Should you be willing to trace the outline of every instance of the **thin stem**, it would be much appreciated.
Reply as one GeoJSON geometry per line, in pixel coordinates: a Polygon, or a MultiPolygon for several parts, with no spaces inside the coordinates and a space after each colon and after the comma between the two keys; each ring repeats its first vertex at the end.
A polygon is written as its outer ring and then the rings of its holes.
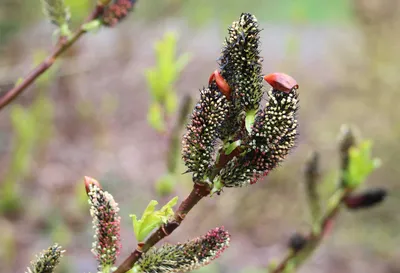
{"type": "MultiPolygon", "coordinates": [[[[80,38],[86,31],[83,27],[83,23],[78,29],[69,39],[65,39],[65,37],[61,37],[61,38],[50,55],[42,62],[37,66],[17,85],[5,93],[0,99],[0,110],[2,109],[19,95],[29,86],[40,76],[51,67],[60,55],[62,54],[80,38]]],[[[85,23],[93,20],[98,18],[102,14],[104,10],[104,6],[98,3],[94,10],[88,17],[85,21],[85,23]]]]}
{"type": "Polygon", "coordinates": [[[193,188],[191,192],[183,202],[180,205],[174,215],[173,219],[166,224],[162,226],[156,231],[143,243],[139,243],[138,246],[113,273],[124,273],[130,270],[143,254],[149,250],[153,246],[161,240],[166,237],[174,231],[180,224],[184,219],[188,212],[204,197],[208,196],[211,190],[208,184],[199,184],[195,183],[193,188]]]}

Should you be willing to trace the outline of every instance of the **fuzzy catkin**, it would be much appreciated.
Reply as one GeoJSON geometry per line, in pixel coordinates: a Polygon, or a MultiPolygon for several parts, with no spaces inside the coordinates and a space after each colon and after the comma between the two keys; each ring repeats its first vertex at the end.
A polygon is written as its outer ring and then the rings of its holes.
{"type": "Polygon", "coordinates": [[[90,184],[88,193],[90,208],[90,213],[93,219],[93,228],[95,233],[92,247],[92,251],[99,263],[99,269],[100,269],[106,266],[111,266],[115,264],[116,259],[120,252],[121,247],[120,236],[120,218],[118,215],[119,210],[118,205],[114,200],[113,196],[107,192],[104,191],[94,184],[90,184]]]}
{"type": "Polygon", "coordinates": [[[229,35],[224,44],[220,58],[220,63],[221,75],[225,78],[232,90],[232,100],[236,112],[253,110],[257,110],[263,94],[263,79],[261,71],[262,67],[262,58],[260,55],[260,29],[256,17],[248,13],[242,13],[238,21],[235,21],[228,30],[229,35]]]}
{"type": "Polygon", "coordinates": [[[229,246],[230,236],[223,228],[216,228],[211,230],[205,235],[199,238],[194,239],[182,244],[170,245],[172,244],[166,244],[158,248],[153,247],[141,257],[134,267],[134,272],[143,273],[161,273],[186,272],[197,269],[208,264],[213,260],[219,257],[222,252],[229,246]]]}
{"type": "Polygon", "coordinates": [[[186,166],[190,172],[193,172],[193,177],[195,181],[201,180],[206,174],[212,162],[212,158],[214,151],[214,146],[216,139],[220,137],[220,129],[223,125],[230,104],[222,93],[221,94],[215,84],[209,87],[212,88],[203,88],[200,92],[200,99],[192,113],[191,120],[187,127],[187,131],[183,138],[182,147],[182,155],[186,166]]]}
{"type": "Polygon", "coordinates": [[[56,267],[59,263],[62,256],[64,252],[65,251],[61,249],[63,248],[57,244],[54,244],[54,245],[43,251],[38,255],[37,254],[36,260],[31,262],[31,266],[32,267],[28,268],[27,273],[53,273],[56,267]]]}

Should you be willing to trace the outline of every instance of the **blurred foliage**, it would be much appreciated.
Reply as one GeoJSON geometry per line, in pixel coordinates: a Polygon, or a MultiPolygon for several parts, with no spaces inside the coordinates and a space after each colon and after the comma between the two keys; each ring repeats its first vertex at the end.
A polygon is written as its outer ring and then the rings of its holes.
{"type": "Polygon", "coordinates": [[[158,194],[162,196],[170,194],[173,190],[178,180],[178,167],[180,147],[180,133],[186,122],[191,106],[191,99],[188,97],[184,99],[175,124],[171,129],[166,128],[171,116],[175,114],[178,110],[178,104],[179,100],[174,85],[179,79],[181,73],[188,63],[190,59],[189,53],[184,53],[178,56],[177,53],[177,34],[173,32],[166,32],[163,38],[155,44],[156,63],[155,67],[146,70],[145,74],[151,97],[151,101],[147,116],[148,123],[158,132],[166,134],[169,130],[170,136],[169,146],[166,158],[168,171],[156,181],[155,188],[158,194]]]}
{"type": "Polygon", "coordinates": [[[200,5],[195,0],[167,0],[165,1],[150,0],[139,2],[138,8],[141,10],[139,16],[149,20],[153,20],[163,15],[185,17],[192,26],[201,26],[212,22],[211,21],[217,20],[224,28],[232,22],[232,19],[242,12],[248,12],[256,14],[259,20],[265,22],[269,21],[286,23],[293,20],[306,22],[347,22],[350,18],[350,0],[344,0],[330,1],[308,0],[297,1],[293,0],[280,0],[282,1],[268,0],[236,1],[234,5],[228,0],[215,1],[209,0],[203,0],[200,5]]]}
{"type": "Polygon", "coordinates": [[[185,53],[179,56],[176,56],[177,46],[177,34],[172,32],[167,32],[162,39],[155,44],[156,62],[156,66],[146,70],[146,77],[152,99],[148,114],[148,121],[151,126],[159,132],[163,132],[165,129],[165,119],[176,111],[178,102],[176,91],[173,86],[179,78],[181,72],[189,61],[190,57],[188,53],[185,53]]]}
{"type": "MultiPolygon", "coordinates": [[[[0,212],[7,214],[12,213],[20,209],[21,202],[19,182],[29,176],[35,156],[43,149],[52,134],[53,104],[48,94],[48,90],[51,78],[52,70],[44,74],[36,83],[38,93],[32,104],[28,107],[23,107],[17,104],[11,105],[10,118],[14,133],[12,150],[8,168],[0,186],[0,212]]],[[[34,57],[34,63],[37,64],[45,57],[45,52],[38,50],[34,57]]]]}

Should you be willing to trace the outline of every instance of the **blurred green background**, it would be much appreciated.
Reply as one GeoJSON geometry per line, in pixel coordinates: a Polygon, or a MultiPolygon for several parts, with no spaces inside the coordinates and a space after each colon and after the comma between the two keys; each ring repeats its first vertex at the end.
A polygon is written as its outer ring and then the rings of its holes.
{"type": "MultiPolygon", "coordinates": [[[[167,241],[172,242],[183,241],[205,233],[212,227],[224,225],[232,235],[231,246],[216,263],[204,268],[204,272],[257,272],[284,253],[286,241],[294,231],[307,231],[310,227],[302,180],[302,170],[308,154],[315,149],[321,153],[323,180],[320,194],[328,196],[333,188],[338,164],[337,137],[341,123],[356,125],[361,135],[374,143],[374,156],[379,157],[383,164],[367,181],[367,185],[383,185],[389,189],[389,197],[383,205],[367,211],[341,214],[333,234],[300,272],[374,272],[391,273],[400,272],[400,188],[398,163],[400,159],[400,113],[398,109],[400,58],[400,0],[340,0],[332,1],[310,0],[251,0],[247,1],[139,0],[134,12],[116,28],[105,29],[86,35],[64,55],[61,61],[0,114],[0,272],[23,272],[34,254],[56,241],[66,247],[67,253],[60,272],[93,272],[97,265],[90,252],[92,236],[90,219],[82,180],[84,174],[98,179],[121,206],[123,249],[121,257],[125,257],[136,245],[128,214],[140,214],[152,198],[164,203],[176,194],[182,199],[191,189],[190,174],[180,175],[184,170],[181,163],[172,164],[180,155],[176,153],[181,133],[176,117],[187,95],[197,99],[198,89],[207,84],[208,77],[217,67],[216,63],[227,28],[243,12],[252,12],[260,20],[265,73],[283,71],[296,78],[300,86],[300,135],[297,147],[285,163],[265,179],[248,188],[226,190],[222,195],[207,199],[194,209],[185,222],[167,241]],[[156,87],[152,86],[160,73],[159,65],[165,49],[177,54],[168,61],[176,72],[156,87]],[[155,88],[171,94],[166,100],[155,101],[155,88]]],[[[0,94],[7,90],[45,56],[55,42],[54,29],[43,16],[39,0],[0,0],[0,94]]],[[[94,0],[65,0],[72,13],[72,29],[80,23],[94,5],[94,0]]]]}

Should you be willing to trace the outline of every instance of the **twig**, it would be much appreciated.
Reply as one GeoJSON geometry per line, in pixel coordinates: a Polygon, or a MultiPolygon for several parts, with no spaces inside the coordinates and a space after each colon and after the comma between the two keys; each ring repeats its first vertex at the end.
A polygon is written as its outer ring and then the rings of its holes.
{"type": "Polygon", "coordinates": [[[195,183],[193,188],[191,192],[187,198],[181,203],[178,209],[175,213],[173,219],[166,224],[162,226],[155,232],[144,242],[139,243],[137,247],[113,273],[124,273],[130,270],[139,259],[142,255],[144,253],[161,240],[173,232],[180,224],[184,219],[187,214],[203,197],[208,196],[211,190],[208,184],[199,184],[195,183]]]}
{"type": "MultiPolygon", "coordinates": [[[[52,66],[59,56],[63,53],[79,39],[86,31],[82,24],[74,34],[68,39],[62,39],[58,42],[53,51],[46,59],[37,66],[17,85],[13,88],[6,92],[0,99],[0,110],[8,104],[25,90],[31,84],[40,76],[52,66]]],[[[97,4],[95,8],[85,21],[85,23],[89,22],[96,19],[101,16],[104,10],[104,6],[101,4],[97,4]]]]}
{"type": "Polygon", "coordinates": [[[341,131],[339,143],[340,161],[340,169],[341,171],[338,188],[330,201],[327,211],[321,217],[317,215],[320,213],[320,205],[318,201],[318,196],[316,190],[316,186],[318,175],[318,157],[315,153],[307,163],[305,171],[305,178],[307,186],[307,193],[310,205],[310,209],[314,217],[319,217],[313,219],[313,229],[306,235],[302,239],[303,244],[295,246],[290,245],[290,249],[279,264],[274,267],[269,273],[283,273],[289,268],[294,272],[297,268],[303,264],[311,254],[313,254],[322,241],[325,236],[329,233],[342,205],[347,197],[353,192],[354,188],[347,188],[346,185],[345,174],[349,166],[349,151],[351,147],[355,145],[355,137],[351,129],[343,127],[341,131]]]}
{"type": "Polygon", "coordinates": [[[295,269],[299,267],[316,249],[322,241],[323,238],[328,234],[332,227],[334,221],[337,216],[344,199],[350,194],[350,190],[340,192],[338,197],[339,201],[325,214],[321,221],[320,232],[310,231],[309,233],[305,238],[306,243],[301,249],[296,251],[291,249],[285,256],[282,260],[270,273],[280,273],[285,272],[285,269],[291,264],[295,269]]]}

